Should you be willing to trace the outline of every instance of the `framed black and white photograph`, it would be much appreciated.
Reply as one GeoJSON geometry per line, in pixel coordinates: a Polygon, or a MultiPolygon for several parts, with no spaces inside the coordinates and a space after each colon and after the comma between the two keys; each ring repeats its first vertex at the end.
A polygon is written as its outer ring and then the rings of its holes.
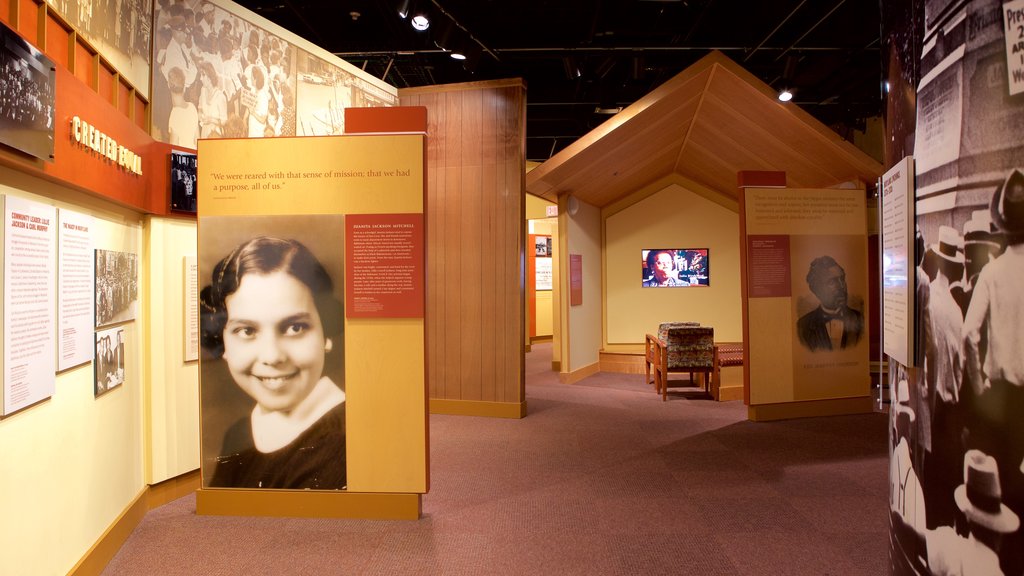
{"type": "Polygon", "coordinates": [[[233,488],[342,490],[347,488],[344,302],[344,242],[326,240],[344,233],[344,215],[305,215],[301,216],[232,216],[200,217],[199,226],[200,311],[202,446],[202,474],[204,487],[233,488]]]}
{"type": "Polygon", "coordinates": [[[55,69],[51,60],[5,25],[0,22],[0,142],[17,150],[46,161],[52,161],[54,153],[54,101],[55,69]]]}
{"type": "Polygon", "coordinates": [[[123,322],[132,321],[136,318],[138,302],[138,259],[136,254],[98,249],[95,252],[95,327],[101,327],[123,322]]]}
{"type": "Polygon", "coordinates": [[[170,157],[171,206],[171,210],[178,212],[183,212],[195,214],[197,207],[197,158],[195,154],[186,152],[172,151],[170,157]]]}
{"type": "Polygon", "coordinates": [[[95,332],[95,356],[93,361],[94,373],[94,395],[97,397],[123,384],[125,377],[125,327],[117,327],[95,332]]]}

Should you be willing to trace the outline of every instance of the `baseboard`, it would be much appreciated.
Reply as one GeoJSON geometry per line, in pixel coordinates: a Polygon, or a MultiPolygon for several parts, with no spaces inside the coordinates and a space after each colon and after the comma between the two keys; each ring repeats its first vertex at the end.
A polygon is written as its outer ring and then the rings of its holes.
{"type": "Polygon", "coordinates": [[[199,471],[196,470],[145,488],[140,493],[111,525],[76,565],[69,572],[69,576],[91,576],[100,574],[130,536],[133,530],[141,523],[147,512],[196,490],[200,487],[199,471]]]}
{"type": "Polygon", "coordinates": [[[562,384],[573,384],[587,377],[600,372],[600,362],[596,362],[574,371],[565,373],[559,373],[559,379],[562,384]]]}
{"type": "Polygon", "coordinates": [[[637,353],[629,353],[601,351],[599,354],[600,371],[627,374],[644,374],[645,370],[645,361],[643,352],[637,353]]]}
{"type": "Polygon", "coordinates": [[[418,520],[422,511],[421,493],[364,493],[343,491],[219,489],[200,489],[196,491],[196,513],[202,515],[223,515],[285,517],[396,520],[418,520]]]}
{"type": "Polygon", "coordinates": [[[726,401],[743,400],[744,396],[744,389],[742,385],[738,386],[723,386],[718,389],[718,394],[717,401],[726,401]]]}
{"type": "Polygon", "coordinates": [[[816,400],[770,404],[752,405],[748,407],[748,419],[752,421],[766,421],[801,418],[870,413],[874,411],[873,398],[869,396],[862,397],[816,400]]]}
{"type": "Polygon", "coordinates": [[[429,403],[429,413],[434,414],[469,416],[480,416],[484,417],[517,419],[525,417],[527,413],[527,402],[501,402],[430,398],[429,403]]]}

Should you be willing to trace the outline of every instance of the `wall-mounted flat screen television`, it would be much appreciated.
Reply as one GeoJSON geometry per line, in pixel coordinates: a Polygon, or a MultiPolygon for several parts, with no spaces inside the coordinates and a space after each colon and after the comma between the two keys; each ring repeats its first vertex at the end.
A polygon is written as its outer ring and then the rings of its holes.
{"type": "Polygon", "coordinates": [[[642,287],[686,287],[709,286],[709,250],[705,248],[697,249],[687,248],[683,249],[674,248],[670,249],[642,249],[642,287]]]}
{"type": "Polygon", "coordinates": [[[8,27],[0,23],[0,142],[15,149],[46,161],[52,161],[54,153],[54,100],[55,70],[52,61],[8,27]]]}
{"type": "Polygon", "coordinates": [[[192,153],[171,151],[171,170],[170,174],[171,192],[171,210],[181,212],[196,213],[197,207],[197,156],[192,153]]]}

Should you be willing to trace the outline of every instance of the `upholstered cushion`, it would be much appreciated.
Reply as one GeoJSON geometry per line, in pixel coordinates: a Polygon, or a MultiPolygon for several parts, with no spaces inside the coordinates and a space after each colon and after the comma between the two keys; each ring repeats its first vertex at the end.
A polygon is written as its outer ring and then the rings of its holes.
{"type": "Polygon", "coordinates": [[[719,365],[724,367],[727,366],[742,366],[744,363],[744,350],[742,344],[721,344],[719,347],[719,365]]]}
{"type": "MultiPolygon", "coordinates": [[[[665,336],[662,341],[667,351],[666,366],[668,370],[688,370],[711,369],[713,365],[714,331],[713,327],[702,327],[690,324],[671,326],[664,328],[665,336]]],[[[663,329],[658,329],[660,334],[663,329]]]]}
{"type": "Polygon", "coordinates": [[[699,326],[699,322],[667,322],[659,324],[658,339],[664,345],[668,340],[668,331],[673,328],[684,327],[690,327],[699,326]]]}

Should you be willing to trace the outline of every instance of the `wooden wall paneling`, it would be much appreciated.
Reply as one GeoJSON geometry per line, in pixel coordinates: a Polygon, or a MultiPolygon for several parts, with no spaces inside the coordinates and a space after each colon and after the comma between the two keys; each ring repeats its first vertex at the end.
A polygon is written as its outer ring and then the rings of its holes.
{"type": "Polygon", "coordinates": [[[431,264],[434,269],[433,281],[439,314],[435,316],[434,354],[431,361],[437,368],[437,379],[434,384],[438,398],[458,397],[458,382],[448,371],[448,367],[445,361],[448,343],[444,333],[449,319],[448,295],[445,287],[447,266],[457,266],[455,261],[449,262],[445,241],[448,206],[445,199],[447,174],[442,168],[445,162],[444,136],[441,132],[446,118],[443,95],[423,98],[430,110],[434,110],[432,125],[428,133],[432,141],[431,148],[433,152],[430,164],[436,176],[434,188],[430,191],[433,203],[431,208],[436,224],[431,232],[435,249],[435,256],[431,264]]]}
{"type": "Polygon", "coordinates": [[[66,70],[69,66],[70,42],[71,42],[70,31],[65,28],[60,22],[52,17],[52,14],[48,14],[46,20],[46,25],[45,44],[44,51],[48,57],[52,59],[56,65],[63,66],[66,70]]]}
{"type": "Polygon", "coordinates": [[[40,29],[40,21],[38,16],[41,10],[45,10],[44,6],[38,4],[33,0],[19,0],[16,26],[16,30],[29,42],[38,47],[41,45],[39,41],[40,29]]]}
{"type": "Polygon", "coordinates": [[[511,247],[507,261],[509,279],[506,283],[506,315],[510,329],[506,335],[513,340],[505,347],[506,369],[505,401],[524,401],[524,380],[525,280],[525,128],[522,123],[525,116],[525,93],[521,90],[505,90],[509,111],[505,114],[506,122],[505,138],[506,146],[506,193],[502,195],[507,210],[503,218],[508,228],[507,242],[511,247]]]}
{"type": "MultiPolygon", "coordinates": [[[[480,249],[488,265],[482,269],[480,281],[481,297],[480,308],[481,314],[491,326],[496,326],[496,310],[500,285],[497,280],[499,266],[494,213],[497,202],[497,158],[496,149],[500,133],[493,128],[497,119],[496,98],[493,91],[486,91],[481,94],[481,129],[480,139],[481,171],[480,206],[480,249]]],[[[498,367],[497,358],[502,329],[491,329],[481,331],[481,381],[482,395],[491,400],[499,399],[498,367]]]]}
{"type": "Polygon", "coordinates": [[[461,340],[462,323],[470,321],[469,315],[464,315],[462,305],[462,293],[465,283],[460,269],[465,265],[462,254],[462,222],[461,171],[458,164],[462,156],[461,143],[458,137],[462,116],[457,93],[446,94],[439,106],[445,109],[445,121],[441,129],[445,151],[441,171],[446,175],[444,184],[446,215],[444,234],[445,238],[444,249],[448,260],[445,272],[445,289],[447,311],[444,337],[446,342],[445,357],[447,382],[446,391],[450,397],[462,399],[475,399],[479,396],[472,389],[466,390],[462,369],[461,340]]]}
{"type": "Polygon", "coordinates": [[[97,69],[97,93],[107,102],[114,106],[116,102],[117,85],[119,81],[118,75],[109,65],[105,60],[99,57],[97,69]]]}
{"type": "Polygon", "coordinates": [[[15,28],[14,23],[16,14],[15,13],[15,6],[18,4],[12,4],[11,0],[0,0],[0,19],[10,27],[15,28]]]}
{"type": "Polygon", "coordinates": [[[132,118],[133,109],[132,106],[134,99],[133,89],[120,78],[117,84],[116,101],[116,106],[119,111],[127,117],[132,118]]]}
{"type": "Polygon", "coordinates": [[[481,167],[482,163],[480,142],[481,134],[481,90],[459,92],[458,97],[462,117],[459,136],[461,156],[459,164],[461,196],[462,272],[463,279],[461,300],[465,320],[461,325],[462,381],[468,399],[483,400],[494,400],[485,393],[481,373],[481,332],[495,330],[495,326],[482,320],[485,316],[481,308],[481,278],[483,269],[491,265],[481,249],[481,167]],[[474,317],[482,321],[473,322],[474,317]]]}
{"type": "Polygon", "coordinates": [[[80,80],[85,85],[95,90],[96,88],[96,57],[82,42],[77,42],[75,48],[74,68],[73,72],[76,78],[80,80]]]}
{"type": "Polygon", "coordinates": [[[136,125],[145,130],[149,131],[148,110],[148,104],[144,97],[136,91],[133,94],[133,98],[134,114],[130,116],[132,118],[136,125]]]}

